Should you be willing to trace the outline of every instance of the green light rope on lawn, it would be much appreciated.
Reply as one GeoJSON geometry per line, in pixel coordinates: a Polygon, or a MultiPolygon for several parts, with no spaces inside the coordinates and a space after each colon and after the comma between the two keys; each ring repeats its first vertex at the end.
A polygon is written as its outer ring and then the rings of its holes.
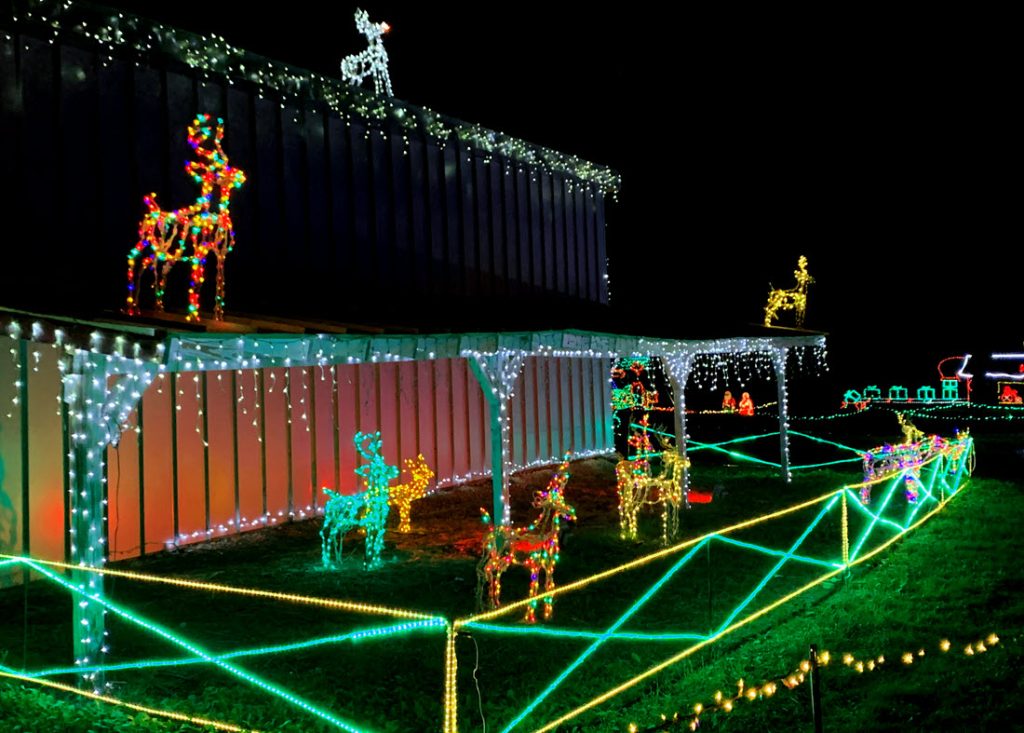
{"type": "Polygon", "coordinates": [[[515,727],[555,690],[566,678],[599,648],[614,633],[649,601],[651,597],[683,567],[689,562],[706,543],[707,539],[698,543],[683,557],[678,561],[599,637],[579,656],[570,664],[501,731],[507,733],[515,727]]]}
{"type": "MultiPolygon", "coordinates": [[[[364,629],[344,634],[316,638],[301,642],[241,650],[215,656],[214,660],[225,660],[303,650],[346,641],[359,641],[366,638],[382,638],[402,633],[409,633],[419,630],[432,630],[443,631],[448,623],[443,619],[425,620],[364,629]]],[[[76,674],[101,673],[137,669],[144,669],[214,663],[213,660],[202,657],[188,657],[179,659],[145,660],[107,665],[61,667],[30,672],[26,671],[20,674],[29,677],[47,677],[68,674],[76,674]]]]}
{"type": "Polygon", "coordinates": [[[144,619],[98,594],[89,594],[42,566],[28,560],[24,560],[25,564],[75,594],[99,603],[117,615],[132,623],[148,630],[195,655],[206,659],[230,674],[280,698],[340,729],[353,733],[363,733],[364,729],[357,728],[352,724],[272,683],[227,662],[219,660],[211,653],[195,644],[176,635],[159,625],[144,619]]]}
{"type": "Polygon", "coordinates": [[[779,561],[746,598],[734,609],[723,623],[713,632],[712,636],[720,633],[729,626],[732,622],[754,599],[767,584],[778,572],[786,562],[793,558],[794,553],[827,514],[836,504],[840,498],[838,492],[822,509],[811,523],[779,561]]]}
{"type": "Polygon", "coordinates": [[[740,547],[757,551],[769,556],[786,557],[790,559],[808,564],[817,565],[831,569],[842,568],[843,563],[831,562],[805,556],[789,553],[779,550],[775,550],[756,544],[744,542],[720,535],[714,535],[709,539],[714,539],[724,543],[740,547]]]}

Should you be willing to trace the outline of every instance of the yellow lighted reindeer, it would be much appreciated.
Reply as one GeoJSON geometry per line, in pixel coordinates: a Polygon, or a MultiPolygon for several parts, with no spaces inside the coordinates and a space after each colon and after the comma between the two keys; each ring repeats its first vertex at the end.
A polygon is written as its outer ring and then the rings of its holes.
{"type": "Polygon", "coordinates": [[[765,315],[764,326],[771,327],[779,311],[794,310],[795,324],[798,328],[803,327],[806,312],[807,294],[808,286],[815,281],[807,271],[807,259],[804,255],[798,258],[798,268],[794,273],[796,284],[792,289],[771,289],[765,309],[765,315]]]}
{"type": "Polygon", "coordinates": [[[683,484],[683,473],[691,464],[667,441],[663,442],[660,454],[662,467],[660,474],[653,476],[649,458],[658,455],[654,450],[646,431],[638,431],[630,440],[630,444],[637,451],[633,459],[623,459],[616,466],[617,487],[619,500],[620,535],[622,539],[634,540],[638,538],[638,514],[645,505],[661,505],[662,543],[666,545],[677,536],[679,527],[679,512],[686,500],[683,484]]]}
{"type": "Polygon", "coordinates": [[[434,471],[429,467],[423,455],[419,454],[416,459],[404,459],[404,472],[409,475],[409,480],[405,483],[391,487],[389,491],[389,504],[398,508],[400,518],[398,533],[409,533],[411,529],[411,503],[426,496],[428,485],[435,475],[434,471]]]}

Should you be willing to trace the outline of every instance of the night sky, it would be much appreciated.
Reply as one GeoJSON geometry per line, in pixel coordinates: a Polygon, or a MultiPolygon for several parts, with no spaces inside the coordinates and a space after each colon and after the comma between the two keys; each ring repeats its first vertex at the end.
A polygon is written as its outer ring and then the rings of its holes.
{"type": "MultiPolygon", "coordinates": [[[[955,353],[1021,350],[1020,287],[1024,266],[1019,225],[1020,116],[1009,46],[1000,19],[933,15],[780,15],[776,9],[752,15],[737,8],[666,13],[654,4],[623,4],[613,12],[588,10],[588,3],[453,3],[363,2],[373,20],[387,20],[393,29],[386,40],[396,97],[610,166],[622,173],[623,188],[607,213],[613,307],[635,317],[636,333],[658,333],[658,323],[673,321],[701,336],[720,329],[724,336],[760,319],[769,282],[789,288],[798,255],[807,254],[813,277],[807,327],[829,332],[832,368],[858,385],[907,381],[910,387],[935,382],[937,359],[955,353]]],[[[340,58],[365,47],[350,17],[355,6],[292,1],[253,16],[250,2],[204,4],[201,14],[189,15],[187,4],[120,1],[111,4],[196,32],[213,32],[248,50],[335,76],[340,58]]]]}

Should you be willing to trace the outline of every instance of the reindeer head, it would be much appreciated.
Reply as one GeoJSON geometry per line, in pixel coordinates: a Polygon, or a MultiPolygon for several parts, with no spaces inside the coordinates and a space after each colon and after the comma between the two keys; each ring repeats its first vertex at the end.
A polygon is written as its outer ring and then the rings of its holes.
{"type": "Polygon", "coordinates": [[[186,171],[202,188],[202,198],[209,202],[210,195],[214,188],[220,189],[221,209],[227,209],[227,201],[232,190],[240,187],[246,180],[245,173],[240,169],[229,165],[229,160],[222,147],[224,132],[224,120],[217,117],[215,129],[211,123],[211,117],[207,114],[198,114],[188,129],[188,141],[199,160],[186,162],[186,171]]]}
{"type": "Polygon", "coordinates": [[[405,459],[404,463],[406,472],[409,474],[411,484],[426,487],[430,481],[435,475],[434,471],[430,468],[422,454],[419,454],[416,459],[405,459]]]}
{"type": "Polygon", "coordinates": [[[357,9],[354,14],[355,22],[357,30],[366,37],[370,45],[378,42],[383,35],[389,32],[390,28],[389,24],[385,22],[376,23],[372,23],[369,19],[367,11],[361,9],[357,9]]]}

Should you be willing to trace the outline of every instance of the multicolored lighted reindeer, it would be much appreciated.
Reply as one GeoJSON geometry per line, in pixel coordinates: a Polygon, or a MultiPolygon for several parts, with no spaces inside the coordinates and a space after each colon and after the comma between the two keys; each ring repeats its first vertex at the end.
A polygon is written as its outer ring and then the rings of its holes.
{"type": "Polygon", "coordinates": [[[400,520],[398,532],[408,534],[411,530],[411,503],[426,496],[429,483],[435,475],[434,471],[428,466],[423,455],[419,454],[416,459],[404,459],[405,471],[409,476],[409,482],[391,487],[389,491],[390,496],[389,501],[390,505],[397,507],[400,515],[400,520]]]}
{"type": "Polygon", "coordinates": [[[635,433],[628,442],[637,451],[632,459],[622,459],[616,466],[617,488],[619,500],[620,535],[622,539],[634,540],[638,538],[638,514],[645,505],[661,505],[662,543],[666,545],[678,535],[680,509],[687,503],[683,483],[684,472],[690,465],[689,460],[682,456],[667,440],[663,445],[660,455],[662,467],[660,475],[653,475],[649,458],[657,455],[645,429],[635,433]]]}
{"type": "Polygon", "coordinates": [[[381,454],[382,441],[379,432],[368,434],[357,432],[354,437],[355,448],[366,462],[354,471],[363,478],[364,491],[353,495],[341,495],[324,487],[324,491],[329,498],[325,506],[324,524],[321,530],[322,546],[322,560],[325,567],[334,567],[341,562],[344,536],[352,529],[361,528],[365,531],[364,567],[368,569],[380,567],[389,510],[389,482],[400,475],[398,468],[387,464],[381,454]]]}
{"type": "MultiPolygon", "coordinates": [[[[477,601],[482,608],[484,587],[488,587],[488,606],[495,609],[501,605],[501,578],[503,573],[514,565],[521,565],[530,571],[529,603],[526,607],[525,622],[535,623],[540,583],[540,573],[544,573],[544,591],[550,591],[555,587],[554,572],[560,554],[560,534],[562,521],[575,521],[575,510],[566,501],[563,493],[569,477],[569,456],[567,452],[546,489],[535,493],[533,507],[540,509],[540,514],[528,527],[520,528],[494,524],[486,510],[481,509],[484,523],[491,526],[483,542],[483,555],[478,566],[477,601]]],[[[546,621],[552,616],[552,597],[543,597],[543,616],[546,621]]]]}
{"type": "Polygon", "coordinates": [[[341,62],[341,74],[344,81],[359,87],[367,77],[372,78],[376,94],[393,95],[388,69],[389,59],[383,44],[383,36],[389,32],[390,26],[387,22],[374,23],[370,22],[368,13],[361,9],[356,9],[354,16],[357,30],[367,38],[368,46],[364,51],[344,57],[341,62]]]}
{"type": "Polygon", "coordinates": [[[765,309],[765,316],[764,325],[771,327],[779,311],[793,310],[795,315],[795,325],[799,328],[803,326],[805,318],[808,286],[814,282],[807,270],[807,259],[804,255],[798,258],[798,268],[794,273],[796,284],[794,288],[788,289],[771,289],[765,309]]]}
{"type": "Polygon", "coordinates": [[[214,306],[214,320],[223,320],[224,292],[224,260],[234,246],[234,232],[230,211],[230,195],[246,181],[243,170],[230,166],[222,147],[224,122],[218,117],[214,129],[209,115],[199,114],[188,128],[188,141],[198,160],[185,162],[185,171],[200,187],[200,194],[191,206],[169,211],[160,210],[153,192],[143,198],[147,211],[139,225],[139,241],[128,254],[126,314],[139,315],[142,276],[147,270],[152,273],[155,296],[154,308],[158,313],[164,311],[164,294],[168,274],[178,263],[187,263],[191,269],[187,321],[200,321],[200,291],[205,279],[205,266],[211,252],[216,258],[216,288],[214,306]]]}

